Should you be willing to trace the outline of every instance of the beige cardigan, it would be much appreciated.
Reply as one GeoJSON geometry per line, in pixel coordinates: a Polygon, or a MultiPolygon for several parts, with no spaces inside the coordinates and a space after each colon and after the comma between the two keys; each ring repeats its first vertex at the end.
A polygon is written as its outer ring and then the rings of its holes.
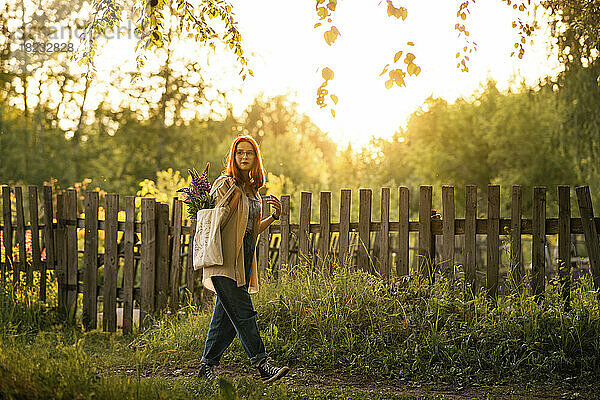
{"type": "MultiPolygon", "coordinates": [[[[223,258],[223,266],[204,267],[202,281],[205,288],[215,293],[211,278],[213,276],[226,276],[237,282],[238,287],[246,284],[245,275],[243,240],[248,220],[249,206],[248,197],[237,184],[234,193],[226,204],[226,212],[221,227],[221,235],[223,258]]],[[[259,291],[258,281],[256,247],[259,229],[255,229],[253,240],[255,251],[253,256],[249,289],[250,295],[259,291]]],[[[235,182],[234,178],[221,175],[214,181],[215,195],[217,202],[235,182]]],[[[261,212],[254,226],[259,227],[261,212]]]]}

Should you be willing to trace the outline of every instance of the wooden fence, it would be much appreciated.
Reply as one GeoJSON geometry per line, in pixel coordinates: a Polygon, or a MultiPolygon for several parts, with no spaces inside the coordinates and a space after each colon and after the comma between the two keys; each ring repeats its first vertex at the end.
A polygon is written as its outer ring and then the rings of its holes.
{"type": "MultiPolygon", "coordinates": [[[[338,222],[332,222],[331,192],[320,192],[319,222],[310,221],[312,196],[309,192],[301,192],[299,223],[290,223],[290,195],[281,196],[283,208],[280,222],[269,227],[258,240],[259,272],[306,261],[314,264],[335,261],[381,275],[382,279],[418,272],[433,280],[440,271],[447,271],[452,279],[455,269],[455,253],[458,238],[464,251],[462,269],[466,283],[475,291],[478,259],[477,235],[486,236],[485,289],[490,296],[498,296],[502,236],[509,242],[511,274],[519,283],[524,275],[522,243],[523,235],[531,235],[531,293],[538,296],[544,292],[547,266],[546,235],[558,235],[558,255],[565,296],[568,302],[572,235],[583,233],[595,287],[600,287],[600,246],[598,242],[600,218],[594,218],[589,187],[577,187],[576,191],[581,218],[571,218],[570,186],[558,186],[559,218],[546,218],[546,188],[536,187],[533,192],[533,210],[531,218],[522,218],[522,187],[512,186],[511,216],[507,218],[500,217],[500,186],[488,185],[487,218],[477,218],[477,186],[467,185],[464,218],[455,218],[454,186],[442,187],[442,214],[432,209],[432,186],[420,186],[418,220],[409,220],[409,188],[398,188],[398,220],[390,221],[390,188],[381,188],[380,221],[372,221],[372,190],[359,190],[358,222],[351,221],[351,190],[341,190],[338,222]],[[416,263],[410,266],[411,241],[416,263]],[[410,240],[411,232],[418,240],[410,240]]],[[[125,196],[121,219],[119,194],[107,194],[104,199],[104,219],[99,219],[100,201],[98,192],[86,192],[83,196],[83,208],[79,209],[78,194],[74,189],[53,196],[51,187],[44,186],[40,205],[36,186],[28,186],[29,224],[24,223],[23,188],[3,186],[2,191],[2,249],[13,249],[13,235],[18,249],[17,257],[13,257],[13,250],[4,251],[0,271],[0,286],[5,287],[12,271],[12,284],[35,286],[42,301],[47,301],[47,271],[54,271],[58,292],[59,309],[69,318],[80,311],[85,329],[96,329],[98,322],[98,304],[102,305],[102,329],[113,332],[117,329],[117,315],[122,315],[123,333],[133,332],[135,303],[139,308],[142,329],[147,323],[147,316],[166,309],[176,313],[182,302],[194,301],[199,288],[199,271],[193,271],[190,245],[193,241],[195,220],[188,224],[182,221],[182,202],[175,198],[171,207],[152,198],[143,198],[137,208],[134,196],[125,196]],[[16,221],[10,208],[14,193],[16,221]]],[[[263,198],[263,218],[269,214],[267,203],[263,198]]]]}

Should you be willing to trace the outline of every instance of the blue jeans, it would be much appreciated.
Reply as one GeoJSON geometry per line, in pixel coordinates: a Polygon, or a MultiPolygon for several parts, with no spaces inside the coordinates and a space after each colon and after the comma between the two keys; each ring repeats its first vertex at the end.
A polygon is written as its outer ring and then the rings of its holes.
{"type": "Polygon", "coordinates": [[[217,295],[214,310],[206,339],[202,362],[211,365],[218,365],[222,355],[237,335],[252,365],[256,364],[267,357],[263,341],[260,335],[256,321],[256,314],[248,290],[254,247],[251,234],[245,234],[243,244],[246,284],[238,288],[236,281],[227,277],[215,276],[211,278],[217,295]]]}

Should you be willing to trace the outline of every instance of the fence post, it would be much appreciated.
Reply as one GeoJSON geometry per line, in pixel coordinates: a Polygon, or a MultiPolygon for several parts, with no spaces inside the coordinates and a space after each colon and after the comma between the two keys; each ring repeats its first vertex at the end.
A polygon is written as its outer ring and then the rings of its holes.
{"type": "Polygon", "coordinates": [[[513,281],[516,286],[520,288],[523,282],[524,270],[522,248],[522,239],[521,235],[522,227],[522,195],[521,186],[513,185],[512,190],[511,224],[511,243],[510,247],[511,251],[511,272],[513,281]]]}
{"type": "MultiPolygon", "coordinates": [[[[28,187],[29,199],[29,210],[31,225],[30,233],[31,231],[32,257],[32,262],[31,271],[41,271],[41,253],[39,237],[39,227],[38,204],[37,186],[31,185],[28,187]]],[[[40,291],[41,289],[41,275],[40,277],[40,291]]]]}
{"type": "Polygon", "coordinates": [[[148,316],[154,312],[154,296],[155,274],[156,235],[156,224],[155,220],[156,208],[155,198],[142,198],[142,230],[141,261],[141,279],[140,324],[140,328],[148,328],[150,321],[148,316]]]}
{"type": "Polygon", "coordinates": [[[331,217],[331,192],[321,192],[320,195],[320,241],[319,256],[320,260],[323,264],[324,267],[328,260],[330,241],[331,217]]]}
{"type": "Polygon", "coordinates": [[[466,185],[466,192],[465,223],[465,278],[467,285],[471,288],[472,293],[476,293],[476,228],[477,204],[477,185],[466,185]]]}
{"type": "Polygon", "coordinates": [[[342,265],[346,264],[350,265],[352,261],[352,257],[349,253],[349,243],[350,223],[351,201],[351,197],[352,191],[348,189],[342,189],[340,193],[340,221],[338,245],[339,247],[338,254],[339,260],[342,265]]]}
{"type": "Polygon", "coordinates": [[[9,186],[2,186],[3,206],[3,243],[5,251],[4,263],[2,269],[1,281],[3,289],[6,284],[6,273],[9,267],[14,268],[12,245],[12,224],[11,201],[11,192],[9,186]]]}
{"type": "Polygon", "coordinates": [[[381,188],[381,205],[380,209],[381,211],[380,238],[379,249],[380,247],[380,252],[379,256],[381,268],[380,272],[382,277],[386,280],[389,280],[391,275],[390,267],[389,244],[389,221],[390,199],[390,188],[381,188]]]}
{"type": "Polygon", "coordinates": [[[532,231],[533,231],[532,250],[532,294],[538,297],[544,293],[545,289],[545,230],[546,208],[546,187],[534,187],[533,200],[532,231]]]}
{"type": "Polygon", "coordinates": [[[443,216],[442,225],[443,236],[442,253],[442,266],[449,271],[451,280],[454,280],[454,263],[455,241],[455,215],[454,192],[454,187],[450,186],[443,186],[442,189],[443,216]]]}
{"type": "MultiPolygon", "coordinates": [[[[588,186],[581,186],[576,188],[577,195],[581,218],[585,237],[585,241],[588,252],[595,290],[600,288],[600,247],[597,228],[595,222],[592,203],[588,186]]],[[[600,299],[600,294],[598,296],[600,299]]]]}
{"type": "Polygon", "coordinates": [[[397,265],[396,266],[398,276],[408,275],[409,271],[409,216],[410,212],[409,205],[409,191],[408,187],[401,186],[403,187],[399,187],[399,233],[397,265]]]}
{"type": "Polygon", "coordinates": [[[133,287],[135,278],[134,273],[134,267],[135,261],[134,257],[135,223],[135,196],[125,196],[125,206],[126,218],[124,226],[124,233],[123,237],[124,243],[124,256],[122,297],[123,299],[123,334],[130,334],[133,330],[133,287]]]}
{"type": "Polygon", "coordinates": [[[26,282],[27,286],[31,286],[32,282],[32,277],[31,270],[27,262],[25,235],[25,226],[23,204],[22,186],[15,186],[14,190],[16,203],[16,223],[17,227],[16,232],[16,242],[19,247],[19,262],[15,264],[15,268],[16,274],[13,274],[16,278],[13,283],[16,284],[20,284],[20,274],[22,271],[26,272],[26,282]]]}
{"type": "Polygon", "coordinates": [[[418,251],[419,259],[418,264],[419,274],[423,274],[430,279],[433,273],[433,263],[434,255],[431,254],[432,244],[432,221],[431,217],[432,207],[432,186],[420,186],[419,209],[419,247],[418,251]]]}
{"type": "Polygon", "coordinates": [[[370,233],[371,213],[372,193],[371,189],[360,189],[359,200],[359,241],[358,248],[359,259],[358,263],[360,268],[367,272],[373,273],[374,271],[373,267],[370,262],[370,233]]]}
{"type": "Polygon", "coordinates": [[[564,186],[560,185],[558,189],[559,215],[558,255],[558,270],[560,281],[563,302],[565,311],[570,311],[570,306],[571,271],[570,253],[571,247],[571,216],[570,193],[570,186],[564,186]]]}
{"type": "Polygon", "coordinates": [[[302,256],[307,260],[309,259],[309,242],[311,211],[311,199],[312,193],[308,192],[302,192],[300,202],[300,217],[299,221],[298,244],[298,262],[300,262],[302,256]]]}
{"type": "Polygon", "coordinates": [[[44,185],[44,225],[45,223],[44,232],[44,242],[46,250],[46,259],[41,268],[40,287],[40,300],[45,303],[46,299],[46,270],[55,268],[55,243],[53,221],[52,187],[48,185],[44,185]]]}
{"type": "Polygon", "coordinates": [[[174,206],[173,220],[171,224],[173,228],[173,242],[171,258],[171,284],[170,307],[171,311],[175,313],[179,305],[179,289],[181,281],[181,237],[182,215],[182,201],[175,198],[173,202],[174,206]]]}
{"type": "Polygon", "coordinates": [[[279,266],[280,268],[285,265],[289,265],[290,255],[290,196],[288,195],[281,196],[282,208],[282,212],[280,217],[281,231],[280,251],[279,262],[279,266]]]}
{"type": "Polygon", "coordinates": [[[99,201],[99,193],[87,191],[84,196],[85,227],[84,236],[84,241],[83,294],[83,311],[82,318],[84,326],[86,330],[91,330],[97,328],[97,281],[98,259],[98,223],[99,201]]]}
{"type": "Polygon", "coordinates": [[[162,203],[155,203],[156,218],[155,220],[156,224],[155,267],[155,275],[156,279],[154,287],[155,293],[155,309],[160,311],[166,308],[168,302],[170,282],[169,259],[169,208],[168,204],[162,203]]]}
{"type": "Polygon", "coordinates": [[[104,229],[105,237],[104,270],[103,301],[103,331],[116,332],[116,301],[117,275],[119,263],[119,259],[117,251],[118,219],[119,201],[119,194],[106,194],[105,199],[105,220],[104,229]]]}
{"type": "Polygon", "coordinates": [[[486,287],[488,296],[496,298],[498,293],[499,258],[499,239],[500,229],[499,225],[500,213],[500,185],[488,185],[488,209],[487,232],[487,266],[486,287]]]}

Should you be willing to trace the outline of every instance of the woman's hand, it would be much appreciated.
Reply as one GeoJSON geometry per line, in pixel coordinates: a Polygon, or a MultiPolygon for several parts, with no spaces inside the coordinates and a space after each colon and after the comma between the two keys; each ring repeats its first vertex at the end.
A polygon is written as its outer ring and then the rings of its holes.
{"type": "Polygon", "coordinates": [[[268,195],[270,196],[266,199],[270,206],[271,206],[275,209],[274,214],[276,218],[279,218],[281,214],[281,203],[279,199],[275,196],[273,195],[268,195]]]}

